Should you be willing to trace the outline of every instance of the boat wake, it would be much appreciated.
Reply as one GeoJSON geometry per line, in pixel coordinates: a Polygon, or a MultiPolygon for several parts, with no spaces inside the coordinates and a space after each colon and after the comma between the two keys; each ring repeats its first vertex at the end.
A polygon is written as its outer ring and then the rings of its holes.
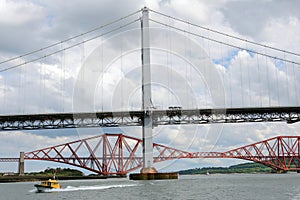
{"type": "MultiPolygon", "coordinates": [[[[43,191],[46,193],[59,192],[67,192],[78,191],[95,190],[101,190],[115,188],[130,187],[137,186],[137,184],[122,184],[118,185],[104,185],[86,186],[77,186],[79,187],[71,186],[67,186],[66,188],[56,189],[51,189],[43,191]]],[[[30,190],[29,192],[37,192],[37,189],[32,189],[34,190],[30,190]]]]}

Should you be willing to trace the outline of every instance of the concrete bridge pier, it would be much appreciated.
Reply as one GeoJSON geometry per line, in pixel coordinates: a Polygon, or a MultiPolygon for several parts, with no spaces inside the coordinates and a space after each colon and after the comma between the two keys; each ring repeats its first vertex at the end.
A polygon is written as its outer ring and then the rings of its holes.
{"type": "Polygon", "coordinates": [[[24,152],[20,152],[19,167],[18,172],[19,176],[24,176],[24,152]]]}
{"type": "Polygon", "coordinates": [[[145,7],[142,12],[141,24],[142,52],[142,56],[141,54],[142,60],[142,107],[144,111],[143,124],[142,128],[143,134],[143,168],[141,169],[141,173],[137,174],[130,174],[130,180],[142,180],[165,179],[178,179],[178,173],[158,173],[158,172],[153,165],[153,135],[152,131],[153,127],[152,112],[153,107],[151,97],[151,74],[150,55],[150,51],[149,14],[149,9],[145,7]]]}

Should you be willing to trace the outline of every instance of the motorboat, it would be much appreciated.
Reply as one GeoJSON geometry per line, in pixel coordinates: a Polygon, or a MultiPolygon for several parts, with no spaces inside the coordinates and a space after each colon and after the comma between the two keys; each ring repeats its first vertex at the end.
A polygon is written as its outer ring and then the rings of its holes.
{"type": "Polygon", "coordinates": [[[36,184],[33,186],[37,188],[37,192],[45,192],[47,190],[56,189],[60,189],[62,188],[59,182],[55,179],[48,179],[50,180],[43,181],[39,184],[36,184]]]}

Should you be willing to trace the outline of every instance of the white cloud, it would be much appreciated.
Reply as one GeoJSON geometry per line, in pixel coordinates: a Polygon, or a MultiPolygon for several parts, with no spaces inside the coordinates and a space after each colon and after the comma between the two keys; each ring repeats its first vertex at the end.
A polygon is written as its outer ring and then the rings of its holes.
{"type": "MultiPolygon", "coordinates": [[[[300,40],[299,36],[300,32],[299,28],[300,24],[299,18],[298,18],[294,16],[290,16],[290,17],[275,19],[270,20],[262,30],[261,37],[268,41],[269,45],[275,46],[291,51],[299,52],[299,46],[296,44],[299,44],[300,40]]],[[[299,57],[298,60],[295,56],[291,58],[296,59],[299,63],[299,57]]]]}
{"type": "Polygon", "coordinates": [[[41,40],[41,33],[45,27],[44,23],[45,13],[45,9],[42,7],[32,2],[28,1],[9,1],[1,0],[0,5],[0,13],[6,17],[1,17],[0,22],[1,31],[0,34],[0,44],[1,46],[0,51],[2,55],[15,56],[13,55],[24,53],[24,50],[27,51],[39,48],[39,44],[45,45],[46,43],[41,40]]]}
{"type": "Polygon", "coordinates": [[[29,1],[18,1],[20,2],[2,0],[0,2],[0,11],[3,17],[0,19],[0,23],[1,25],[20,26],[30,23],[35,22],[40,19],[40,18],[44,13],[43,14],[44,9],[40,6],[29,1]],[[32,14],[35,13],[34,15],[32,14]]]}
{"type": "MultiPolygon", "coordinates": [[[[0,3],[0,12],[8,17],[0,18],[0,56],[2,60],[60,41],[126,15],[143,7],[144,3],[152,9],[176,17],[186,19],[196,24],[203,25],[241,37],[293,51],[299,52],[300,32],[299,14],[294,3],[266,1],[255,3],[248,1],[181,1],[177,0],[129,1],[105,1],[100,3],[96,1],[45,1],[41,4],[34,1],[2,1],[0,3]],[[262,9],[268,5],[270,9],[262,9]],[[246,12],[239,12],[242,8],[246,12]]],[[[294,106],[300,104],[299,85],[300,70],[298,66],[269,59],[192,36],[186,33],[171,37],[170,28],[155,30],[151,39],[156,49],[151,53],[152,61],[156,64],[153,79],[156,84],[153,88],[153,101],[159,109],[166,108],[171,104],[180,104],[188,108],[196,107],[200,108],[214,106],[226,97],[226,103],[229,107],[268,106],[294,106]],[[211,71],[212,62],[208,63],[204,58],[208,56],[216,63],[215,69],[211,71]],[[225,94],[220,96],[209,90],[217,89],[225,94]],[[199,64],[199,66],[190,66],[186,61],[199,64]],[[203,62],[194,62],[201,57],[203,62]],[[210,73],[214,73],[214,78],[209,78],[210,73]],[[171,70],[174,76],[167,76],[171,70]],[[189,90],[188,96],[183,92],[189,90]]],[[[20,68],[0,74],[1,94],[1,114],[12,113],[24,113],[73,111],[73,95],[74,83],[78,82],[78,101],[83,106],[78,109],[90,109],[101,110],[103,105],[105,110],[130,107],[136,109],[140,109],[140,50],[140,30],[115,35],[111,34],[67,51],[20,68]],[[93,68],[80,71],[81,65],[94,52],[93,68]],[[102,86],[101,78],[93,77],[101,71],[101,62],[106,67],[102,86]],[[128,99],[117,98],[121,92],[128,94],[128,99]],[[90,79],[98,82],[88,83],[90,79]]],[[[211,125],[199,126],[159,127],[154,129],[156,142],[185,150],[196,151],[204,151],[215,150],[224,151],[281,134],[298,135],[298,124],[292,125],[281,124],[238,124],[219,126],[211,125]]],[[[49,137],[38,132],[33,134],[26,132],[2,132],[1,147],[8,152],[17,152],[23,149],[39,148],[68,141],[71,137],[49,137]]],[[[225,37],[164,18],[164,23],[175,25],[189,31],[224,42],[292,59],[299,61],[298,57],[286,55],[239,41],[232,41],[225,37]]],[[[178,162],[178,168],[209,164],[229,165],[231,161],[207,160],[187,160],[178,162]]],[[[122,128],[126,133],[141,137],[140,129],[122,128]]],[[[79,39],[57,46],[53,50],[59,50],[84,39],[79,39]]],[[[35,57],[29,57],[13,61],[12,66],[35,57]]],[[[153,13],[149,13],[152,18],[163,19],[153,13]]],[[[138,22],[134,28],[140,28],[138,22]]],[[[42,56],[50,52],[41,52],[42,56]]],[[[0,68],[6,68],[5,64],[0,68]]]]}
{"type": "Polygon", "coordinates": [[[46,135],[39,135],[28,132],[15,131],[13,132],[0,132],[1,141],[1,145],[0,146],[1,152],[4,152],[1,157],[9,156],[14,157],[18,157],[20,151],[27,152],[32,151],[60,144],[69,142],[73,140],[78,139],[78,135],[72,136],[62,136],[50,137],[46,135]]]}

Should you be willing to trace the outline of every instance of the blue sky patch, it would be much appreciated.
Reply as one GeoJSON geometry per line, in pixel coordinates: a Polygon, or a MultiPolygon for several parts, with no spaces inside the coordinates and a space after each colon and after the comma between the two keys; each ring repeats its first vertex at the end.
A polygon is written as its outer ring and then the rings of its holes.
{"type": "Polygon", "coordinates": [[[236,56],[238,55],[239,50],[235,50],[231,52],[228,56],[224,56],[223,58],[215,59],[213,59],[213,63],[215,64],[219,64],[225,67],[226,68],[228,68],[232,59],[236,56]]]}
{"type": "Polygon", "coordinates": [[[51,14],[46,16],[47,22],[48,27],[52,27],[53,25],[53,23],[54,15],[51,14]]]}

